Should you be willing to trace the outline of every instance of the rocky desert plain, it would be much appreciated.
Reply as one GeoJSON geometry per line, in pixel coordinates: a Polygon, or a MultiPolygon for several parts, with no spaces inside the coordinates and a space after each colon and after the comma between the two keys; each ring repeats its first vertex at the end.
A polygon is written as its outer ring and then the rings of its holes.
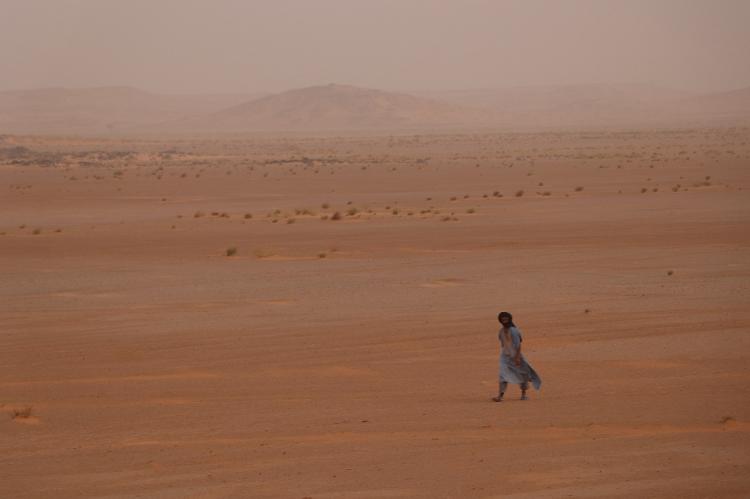
{"type": "Polygon", "coordinates": [[[740,498],[750,496],[750,230],[750,127],[706,127],[591,131],[284,134],[89,136],[4,134],[0,140],[0,412],[0,498],[42,498],[516,498],[587,497],[740,498]],[[521,402],[517,385],[497,404],[498,311],[511,310],[524,336],[524,353],[543,378],[542,389],[521,402]]]}

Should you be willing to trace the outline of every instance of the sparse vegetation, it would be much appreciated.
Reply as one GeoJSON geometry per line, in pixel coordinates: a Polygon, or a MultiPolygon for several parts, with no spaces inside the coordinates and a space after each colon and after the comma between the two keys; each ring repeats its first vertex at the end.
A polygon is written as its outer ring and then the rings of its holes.
{"type": "Polygon", "coordinates": [[[230,247],[226,249],[225,254],[228,257],[234,256],[236,255],[238,250],[237,249],[236,247],[230,247]]]}
{"type": "Polygon", "coordinates": [[[32,406],[26,406],[22,408],[16,408],[11,411],[11,419],[27,419],[31,417],[32,413],[32,406]]]}

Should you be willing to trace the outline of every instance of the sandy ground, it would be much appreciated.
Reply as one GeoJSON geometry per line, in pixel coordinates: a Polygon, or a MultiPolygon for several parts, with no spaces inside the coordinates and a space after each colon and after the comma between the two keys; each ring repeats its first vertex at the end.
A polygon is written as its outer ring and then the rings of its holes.
{"type": "Polygon", "coordinates": [[[611,133],[485,134],[359,137],[264,137],[105,139],[2,137],[0,174],[0,498],[351,498],[750,497],[750,257],[749,204],[750,129],[611,133]],[[545,382],[525,403],[514,385],[501,405],[489,400],[496,392],[498,343],[496,314],[510,309],[524,335],[525,353],[545,382]]]}

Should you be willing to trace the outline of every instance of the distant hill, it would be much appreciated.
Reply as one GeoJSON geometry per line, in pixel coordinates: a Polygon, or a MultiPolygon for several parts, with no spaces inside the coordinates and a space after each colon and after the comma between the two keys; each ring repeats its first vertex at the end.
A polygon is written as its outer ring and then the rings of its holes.
{"type": "Polygon", "coordinates": [[[423,92],[413,95],[335,84],[298,89],[276,94],[163,95],[126,87],[109,87],[82,89],[56,88],[0,92],[0,133],[87,134],[176,132],[181,133],[213,133],[255,131],[270,131],[445,130],[490,128],[502,130],[527,130],[750,125],[750,87],[733,91],[698,95],[647,85],[591,85],[537,86],[443,92],[423,92]]]}
{"type": "Polygon", "coordinates": [[[177,122],[164,124],[165,128],[175,128],[194,131],[312,131],[335,130],[391,129],[473,126],[490,122],[489,115],[482,111],[412,95],[334,84],[293,90],[269,96],[206,115],[177,122]]]}
{"type": "Polygon", "coordinates": [[[253,98],[253,94],[177,95],[156,94],[129,87],[100,87],[75,89],[61,88],[51,88],[0,92],[0,133],[101,133],[136,130],[146,125],[198,114],[209,113],[253,98]]]}
{"type": "Polygon", "coordinates": [[[689,98],[683,99],[676,103],[676,110],[685,122],[691,122],[713,124],[725,124],[729,125],[739,123],[750,124],[750,87],[731,91],[699,95],[689,98]]]}
{"type": "Polygon", "coordinates": [[[528,128],[563,127],[589,127],[653,124],[653,114],[656,109],[662,110],[671,103],[688,96],[684,93],[647,85],[606,85],[590,84],[584,85],[531,86],[429,93],[425,95],[452,103],[479,108],[496,113],[496,123],[502,126],[528,128]]]}
{"type": "Polygon", "coordinates": [[[460,105],[473,107],[494,113],[496,125],[503,128],[524,129],[569,128],[603,128],[695,126],[716,125],[750,125],[750,89],[700,95],[646,84],[590,84],[584,85],[535,86],[443,92],[431,92],[420,94],[435,99],[460,105]]]}

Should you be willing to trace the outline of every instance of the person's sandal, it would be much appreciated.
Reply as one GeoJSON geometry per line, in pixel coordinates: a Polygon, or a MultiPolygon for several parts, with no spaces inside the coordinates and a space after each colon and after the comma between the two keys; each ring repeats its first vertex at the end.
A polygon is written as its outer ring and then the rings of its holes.
{"type": "Polygon", "coordinates": [[[502,394],[501,396],[491,398],[495,402],[502,402],[503,398],[502,394]]]}
{"type": "Polygon", "coordinates": [[[523,393],[520,399],[521,400],[528,400],[528,396],[524,393],[523,393]]]}

